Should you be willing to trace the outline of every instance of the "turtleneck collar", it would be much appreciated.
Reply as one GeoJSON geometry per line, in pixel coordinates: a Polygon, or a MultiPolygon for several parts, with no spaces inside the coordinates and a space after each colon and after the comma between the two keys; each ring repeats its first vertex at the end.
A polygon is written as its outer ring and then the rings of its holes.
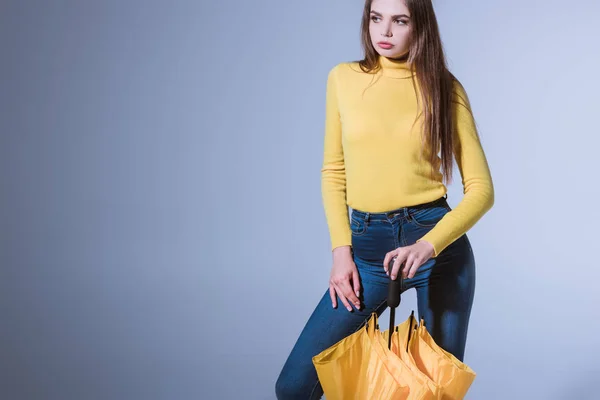
{"type": "Polygon", "coordinates": [[[380,55],[379,56],[379,62],[382,68],[383,75],[395,78],[410,78],[414,73],[410,69],[410,65],[406,59],[398,59],[390,58],[380,55]]]}

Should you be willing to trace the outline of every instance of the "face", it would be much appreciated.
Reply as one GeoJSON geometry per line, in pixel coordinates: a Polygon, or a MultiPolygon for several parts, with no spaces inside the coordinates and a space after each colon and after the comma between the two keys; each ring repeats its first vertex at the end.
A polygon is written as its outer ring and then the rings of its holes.
{"type": "Polygon", "coordinates": [[[408,52],[411,38],[411,25],[409,12],[403,0],[372,0],[369,27],[370,38],[373,46],[379,54],[389,58],[397,58],[404,55],[408,52]]]}

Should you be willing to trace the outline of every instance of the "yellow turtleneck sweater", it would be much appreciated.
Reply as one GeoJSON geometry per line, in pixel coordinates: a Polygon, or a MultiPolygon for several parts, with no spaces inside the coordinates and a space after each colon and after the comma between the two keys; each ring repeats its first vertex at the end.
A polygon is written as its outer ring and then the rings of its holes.
{"type": "MultiPolygon", "coordinates": [[[[410,69],[406,62],[380,56],[382,69],[375,74],[363,73],[356,62],[341,63],[331,68],[327,79],[324,151],[322,170],[322,195],[332,248],[352,244],[348,208],[371,212],[383,212],[436,200],[446,194],[447,189],[442,180],[442,174],[438,172],[434,180],[429,179],[430,165],[426,157],[420,157],[422,117],[414,123],[417,113],[417,96],[413,87],[410,69]]],[[[431,230],[417,241],[425,240],[434,246],[434,257],[466,232],[493,206],[494,190],[490,172],[485,155],[479,140],[467,95],[461,84],[455,80],[454,92],[455,122],[457,137],[454,153],[464,188],[464,195],[460,203],[445,215],[431,230]]],[[[435,171],[439,171],[441,160],[438,155],[435,171]]]]}

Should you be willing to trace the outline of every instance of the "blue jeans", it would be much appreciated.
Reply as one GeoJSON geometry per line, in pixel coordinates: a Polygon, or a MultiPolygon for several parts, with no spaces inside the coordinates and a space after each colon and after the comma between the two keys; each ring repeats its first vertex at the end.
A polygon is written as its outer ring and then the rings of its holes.
{"type": "MultiPolygon", "coordinates": [[[[438,221],[451,209],[444,197],[430,203],[402,208],[382,213],[370,213],[354,209],[351,214],[352,246],[353,258],[359,272],[361,285],[361,310],[348,311],[338,298],[338,308],[333,309],[328,287],[305,325],[282,369],[276,383],[276,395],[278,400],[299,399],[320,399],[324,394],[311,358],[361,328],[373,311],[380,315],[386,310],[389,278],[382,267],[386,253],[398,247],[411,245],[435,226],[438,221]]],[[[416,288],[419,318],[424,318],[426,327],[438,345],[463,360],[467,335],[467,331],[475,289],[475,260],[469,240],[465,234],[452,243],[435,258],[431,258],[421,265],[414,277],[403,281],[402,292],[412,288],[416,288]]]]}

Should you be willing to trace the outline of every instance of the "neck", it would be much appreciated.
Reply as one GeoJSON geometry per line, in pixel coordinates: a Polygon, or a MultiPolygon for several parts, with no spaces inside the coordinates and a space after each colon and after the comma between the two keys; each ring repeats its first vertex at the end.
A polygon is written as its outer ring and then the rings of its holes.
{"type": "Polygon", "coordinates": [[[379,55],[378,59],[381,66],[383,75],[384,75],[396,78],[409,78],[414,74],[411,70],[411,64],[408,63],[408,58],[405,56],[398,58],[390,58],[380,55],[379,55]]]}

